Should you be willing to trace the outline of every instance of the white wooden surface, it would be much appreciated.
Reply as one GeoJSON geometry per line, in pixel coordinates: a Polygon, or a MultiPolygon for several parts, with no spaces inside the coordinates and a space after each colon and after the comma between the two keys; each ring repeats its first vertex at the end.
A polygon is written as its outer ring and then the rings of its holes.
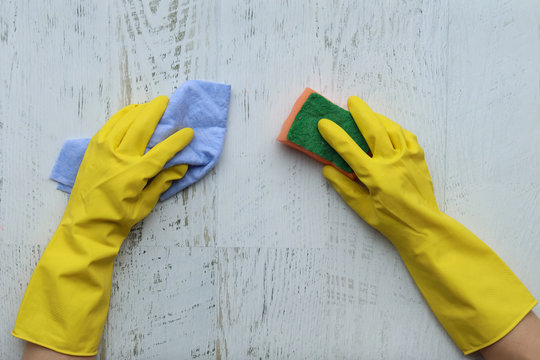
{"type": "Polygon", "coordinates": [[[0,293],[0,359],[19,359],[24,343],[9,336],[26,284],[63,211],[67,198],[47,176],[65,138],[92,135],[116,109],[133,102],[143,102],[160,94],[169,94],[186,79],[204,79],[231,83],[232,93],[228,132],[221,162],[205,179],[163,204],[129,235],[116,262],[111,306],[100,352],[100,359],[459,359],[463,357],[431,313],[391,245],[362,222],[322,179],[320,165],[276,143],[275,138],[296,97],[308,85],[343,106],[348,95],[360,95],[373,107],[418,134],[426,153],[441,208],[468,226],[498,252],[536,296],[540,298],[540,163],[537,150],[540,136],[540,66],[540,6],[537,1],[389,1],[292,1],[238,0],[216,1],[175,0],[55,1],[0,1],[0,293]]]}

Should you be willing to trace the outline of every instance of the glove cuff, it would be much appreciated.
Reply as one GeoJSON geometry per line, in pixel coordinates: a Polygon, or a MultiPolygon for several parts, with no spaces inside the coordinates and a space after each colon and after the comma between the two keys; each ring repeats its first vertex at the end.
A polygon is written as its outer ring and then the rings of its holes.
{"type": "Polygon", "coordinates": [[[449,334],[464,353],[468,354],[492,344],[504,336],[515,327],[524,316],[538,303],[508,266],[482,241],[457,221],[441,212],[423,220],[432,222],[427,224],[423,233],[417,233],[417,237],[404,239],[396,246],[404,262],[430,307],[449,334]]]}

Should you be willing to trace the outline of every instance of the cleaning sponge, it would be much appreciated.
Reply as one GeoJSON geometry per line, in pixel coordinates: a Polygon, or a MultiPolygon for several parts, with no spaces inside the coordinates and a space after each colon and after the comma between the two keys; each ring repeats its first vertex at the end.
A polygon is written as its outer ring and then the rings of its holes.
{"type": "Polygon", "coordinates": [[[317,124],[320,119],[324,118],[332,120],[343,128],[351,137],[366,153],[371,152],[364,138],[358,129],[350,113],[342,108],[331,102],[310,88],[306,88],[295,104],[290,114],[283,124],[281,132],[277,139],[284,144],[303,152],[321,163],[334,166],[343,173],[353,179],[356,177],[353,171],[350,167],[332,147],[323,139],[318,130],[317,124]]]}

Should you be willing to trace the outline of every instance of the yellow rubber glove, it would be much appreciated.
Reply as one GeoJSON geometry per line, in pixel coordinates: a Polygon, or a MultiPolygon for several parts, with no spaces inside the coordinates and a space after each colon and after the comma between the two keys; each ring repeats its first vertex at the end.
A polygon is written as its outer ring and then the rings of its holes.
{"type": "Polygon", "coordinates": [[[193,130],[189,128],[182,129],[154,147],[145,154],[145,148],[168,103],[168,97],[160,96],[148,104],[127,106],[112,117],[91,140],[85,154],[61,222],[39,261],[26,290],[12,334],[17,337],[62,353],[71,355],[88,356],[96,354],[106,319],[109,305],[113,263],[122,243],[134,225],[146,216],[154,207],[160,196],[174,180],[182,178],[187,170],[187,165],[178,165],[162,171],[164,164],[193,139],[193,130]]]}
{"type": "Polygon", "coordinates": [[[525,287],[500,258],[484,243],[462,225],[439,210],[434,195],[432,182],[424,157],[424,153],[417,141],[416,136],[380,114],[376,114],[359,97],[350,97],[348,103],[349,109],[359,129],[365,137],[373,156],[367,155],[338,125],[327,119],[320,120],[318,125],[321,135],[347,162],[355,172],[362,184],[353,181],[332,167],[324,167],[323,174],[348,204],[370,225],[387,237],[397,249],[409,271],[429,305],[446,330],[466,355],[494,343],[512,330],[537,302],[525,287]]]}

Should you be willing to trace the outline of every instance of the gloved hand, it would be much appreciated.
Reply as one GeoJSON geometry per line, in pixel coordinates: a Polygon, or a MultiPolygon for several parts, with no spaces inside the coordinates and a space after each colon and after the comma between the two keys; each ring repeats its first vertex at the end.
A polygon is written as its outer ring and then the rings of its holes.
{"type": "Polygon", "coordinates": [[[61,223],[46,248],[34,272],[26,290],[12,334],[17,337],[65,354],[87,356],[96,354],[108,311],[114,259],[133,225],[145,217],[155,206],[161,193],[168,189],[172,182],[183,177],[187,170],[187,165],[179,165],[162,170],[165,163],[188,144],[193,137],[193,130],[187,127],[175,133],[145,153],[146,146],[168,103],[168,97],[161,96],[146,104],[127,106],[114,115],[91,140],[81,165],[61,223]]]}
{"type": "Polygon", "coordinates": [[[416,136],[382,115],[374,113],[359,97],[350,97],[348,103],[349,110],[372,151],[372,157],[366,154],[338,125],[327,119],[320,120],[318,125],[321,135],[337,151],[356,173],[361,184],[352,180],[330,166],[324,167],[323,173],[335,189],[359,216],[389,239],[397,249],[409,271],[432,310],[453,339],[466,355],[494,343],[512,330],[537,302],[519,280],[499,257],[483,242],[458,222],[439,211],[434,195],[432,182],[424,157],[424,153],[417,141],[416,136]]]}

